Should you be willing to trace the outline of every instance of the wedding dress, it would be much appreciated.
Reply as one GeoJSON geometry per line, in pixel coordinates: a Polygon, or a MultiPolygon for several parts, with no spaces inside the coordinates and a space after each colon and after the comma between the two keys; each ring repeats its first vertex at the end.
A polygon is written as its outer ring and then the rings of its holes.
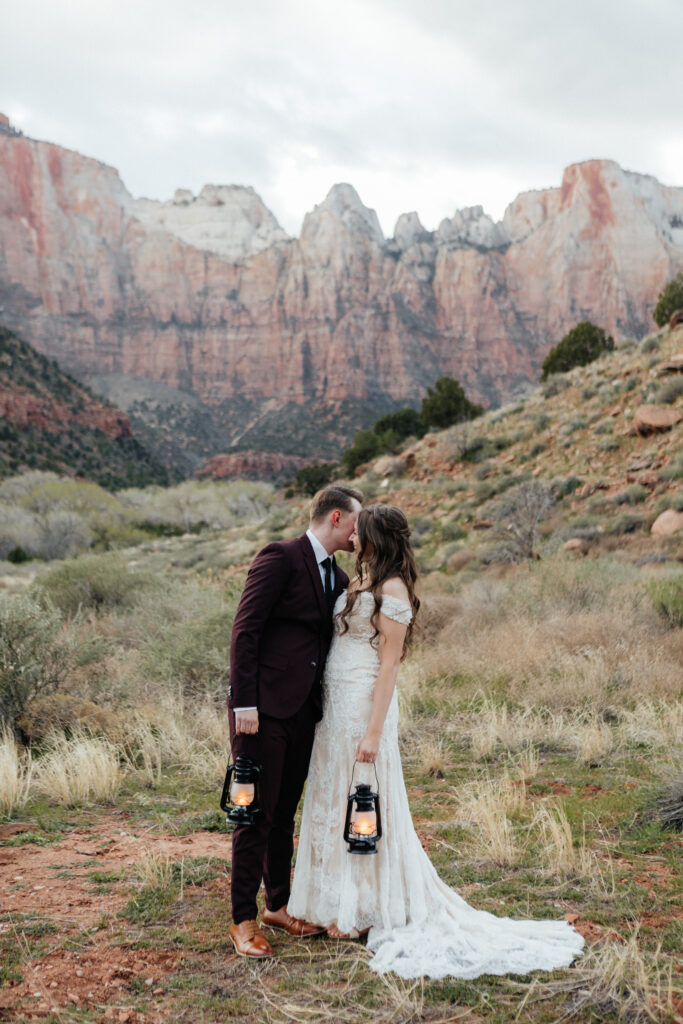
{"type": "MultiPolygon", "coordinates": [[[[350,855],[342,835],[355,752],[370,720],[374,683],[380,666],[376,640],[370,620],[375,604],[370,592],[361,592],[348,619],[350,630],[342,635],[337,625],[324,673],[324,715],[317,727],[307,783],[293,885],[287,910],[294,916],[326,927],[335,924],[343,933],[370,928],[366,946],[375,954],[369,965],[377,972],[392,971],[405,978],[451,976],[468,979],[484,974],[524,973],[537,969],[549,970],[568,966],[583,948],[583,939],[566,921],[505,919],[473,908],[439,879],[414,830],[402,773],[398,742],[398,698],[395,690],[385,721],[376,762],[383,832],[375,855],[350,855]]],[[[382,614],[407,625],[412,613],[409,604],[392,596],[383,596],[382,614]]],[[[354,782],[375,782],[372,764],[358,764],[354,782]]],[[[335,613],[345,606],[344,593],[338,598],[335,613]]]]}

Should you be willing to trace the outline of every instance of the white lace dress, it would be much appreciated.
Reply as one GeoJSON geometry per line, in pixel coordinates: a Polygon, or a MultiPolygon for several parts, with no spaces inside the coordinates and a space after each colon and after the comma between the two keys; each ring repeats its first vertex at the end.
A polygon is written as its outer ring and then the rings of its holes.
{"type": "MultiPolygon", "coordinates": [[[[379,660],[370,619],[375,605],[371,593],[361,593],[349,618],[349,630],[341,636],[338,627],[331,646],[324,677],[324,715],[316,730],[307,784],[293,884],[288,909],[292,915],[326,927],[334,923],[343,932],[370,929],[366,946],[376,954],[369,965],[378,972],[393,971],[404,978],[429,977],[473,978],[483,974],[525,973],[535,969],[550,970],[570,965],[583,948],[583,939],[566,921],[505,919],[471,907],[439,878],[415,833],[402,773],[398,742],[398,703],[395,691],[387,714],[376,763],[383,831],[375,855],[350,855],[342,835],[355,752],[369,722],[379,660]]],[[[408,603],[385,595],[381,612],[406,625],[412,616],[408,603]]],[[[372,765],[357,765],[354,782],[375,782],[372,765]]],[[[335,611],[342,609],[346,595],[339,596],[335,611]]]]}

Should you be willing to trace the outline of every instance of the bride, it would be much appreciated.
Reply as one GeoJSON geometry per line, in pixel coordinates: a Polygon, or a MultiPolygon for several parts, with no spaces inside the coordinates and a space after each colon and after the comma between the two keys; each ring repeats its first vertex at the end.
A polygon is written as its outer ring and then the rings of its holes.
{"type": "Polygon", "coordinates": [[[583,938],[565,921],[535,921],[501,918],[473,908],[439,879],[414,830],[399,756],[396,677],[419,605],[414,589],[417,574],[406,517],[398,508],[376,504],[361,511],[352,538],[357,556],[356,577],[335,605],[335,633],[325,669],[323,718],[317,727],[309,771],[295,871],[287,910],[291,915],[325,927],[332,938],[354,938],[367,933],[367,947],[376,954],[369,965],[378,972],[393,971],[404,978],[452,976],[471,979],[482,974],[524,973],[536,969],[550,970],[570,965],[583,948],[583,938]],[[354,781],[373,781],[377,771],[383,832],[375,856],[350,856],[342,833],[354,761],[361,762],[354,781]]]}

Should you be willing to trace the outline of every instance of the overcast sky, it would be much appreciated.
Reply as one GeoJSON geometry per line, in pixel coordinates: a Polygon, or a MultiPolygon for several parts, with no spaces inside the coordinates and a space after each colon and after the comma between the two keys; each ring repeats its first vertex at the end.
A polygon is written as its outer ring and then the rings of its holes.
{"type": "Polygon", "coordinates": [[[612,158],[628,169],[653,174],[666,184],[683,186],[683,0],[238,0],[4,0],[0,41],[0,108],[28,135],[52,141],[115,165],[131,193],[167,200],[179,186],[198,191],[204,183],[252,185],[288,232],[298,235],[303,217],[338,180],[352,182],[365,204],[377,210],[385,235],[391,235],[398,214],[416,209],[428,229],[463,206],[480,204],[497,219],[519,191],[559,185],[565,165],[594,157],[612,158]]]}

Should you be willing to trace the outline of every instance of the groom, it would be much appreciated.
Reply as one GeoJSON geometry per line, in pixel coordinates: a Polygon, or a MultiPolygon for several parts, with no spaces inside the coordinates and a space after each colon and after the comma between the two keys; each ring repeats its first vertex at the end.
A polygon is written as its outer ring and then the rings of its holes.
{"type": "Polygon", "coordinates": [[[316,722],[322,717],[321,678],[332,635],[332,610],[336,599],[348,583],[348,576],[335,564],[334,551],[353,551],[352,535],[363,498],[360,492],[341,486],[330,486],[318,492],[312,500],[309,529],[296,540],[272,542],[257,554],[251,566],[234,621],[230,655],[231,679],[228,698],[232,754],[250,757],[261,766],[260,787],[262,812],[256,824],[236,827],[233,835],[231,889],[233,921],[229,933],[238,955],[259,958],[272,956],[274,952],[257,925],[257,893],[263,878],[266,904],[261,923],[299,937],[316,934],[324,930],[287,914],[293,847],[294,819],[307,774],[316,722]]]}

